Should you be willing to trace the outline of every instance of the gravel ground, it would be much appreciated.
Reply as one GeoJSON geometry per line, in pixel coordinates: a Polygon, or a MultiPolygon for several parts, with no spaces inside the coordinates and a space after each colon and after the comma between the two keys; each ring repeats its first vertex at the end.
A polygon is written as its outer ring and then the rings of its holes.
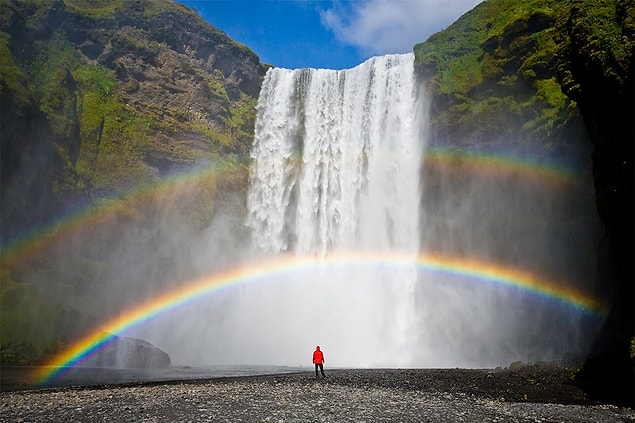
{"type": "Polygon", "coordinates": [[[271,422],[601,422],[635,422],[635,410],[590,402],[579,388],[569,384],[570,372],[562,368],[543,368],[528,366],[519,370],[412,369],[404,370],[330,370],[325,379],[317,379],[310,373],[296,373],[292,374],[88,387],[73,387],[0,393],[0,420],[8,422],[271,422]]]}

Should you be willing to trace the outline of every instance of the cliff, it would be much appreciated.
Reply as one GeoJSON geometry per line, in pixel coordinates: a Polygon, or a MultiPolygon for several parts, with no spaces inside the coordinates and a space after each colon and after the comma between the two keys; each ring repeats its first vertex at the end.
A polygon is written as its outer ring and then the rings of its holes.
{"type": "MultiPolygon", "coordinates": [[[[611,312],[579,379],[597,398],[633,405],[633,328],[633,115],[634,6],[629,1],[529,1],[489,0],[480,4],[448,28],[415,47],[417,70],[431,98],[431,146],[478,151],[505,151],[518,156],[529,154],[537,160],[564,159],[582,174],[592,168],[592,180],[566,192],[573,212],[558,225],[570,233],[578,233],[598,224],[590,216],[589,201],[594,202],[601,221],[598,231],[604,235],[592,241],[598,251],[608,248],[610,265],[605,266],[601,255],[573,260],[583,266],[590,261],[598,264],[585,271],[594,275],[595,290],[610,296],[611,312]]],[[[568,250],[584,250],[583,245],[572,241],[568,250]]],[[[471,182],[464,178],[453,182],[458,187],[471,182]]],[[[496,218],[495,231],[505,220],[496,218]]],[[[439,178],[432,172],[428,172],[427,178],[439,178]]]]}
{"type": "Polygon", "coordinates": [[[30,364],[58,349],[116,309],[134,304],[169,281],[191,277],[194,264],[188,263],[186,253],[214,215],[229,209],[235,216],[237,234],[242,224],[240,205],[245,193],[249,155],[260,85],[266,69],[254,53],[204,21],[195,12],[178,3],[161,0],[44,0],[0,0],[0,167],[1,171],[0,212],[2,255],[1,323],[3,364],[30,364]]]}
{"type": "Polygon", "coordinates": [[[455,147],[482,148],[502,146],[522,154],[523,145],[537,145],[532,152],[544,156],[584,155],[585,151],[567,143],[570,138],[585,138],[578,107],[561,90],[556,75],[554,58],[556,46],[553,35],[560,2],[544,0],[518,2],[507,0],[489,1],[482,3],[464,15],[447,29],[432,36],[426,42],[414,46],[417,71],[426,81],[426,89],[434,98],[431,107],[432,144],[449,144],[455,147]]]}
{"type": "Polygon", "coordinates": [[[634,258],[635,214],[634,205],[635,115],[635,4],[631,1],[578,1],[570,1],[557,22],[558,40],[556,61],[558,78],[564,93],[578,104],[593,145],[593,172],[598,211],[605,228],[613,273],[612,286],[612,309],[590,357],[578,377],[597,398],[634,406],[635,399],[634,386],[635,381],[634,344],[634,258]]]}
{"type": "Polygon", "coordinates": [[[2,62],[2,215],[3,237],[14,237],[30,226],[40,224],[63,209],[69,201],[89,200],[124,192],[134,185],[155,183],[164,176],[200,163],[234,164],[246,162],[251,142],[257,97],[265,68],[254,53],[203,21],[196,13],[177,3],[153,0],[92,2],[80,0],[20,1],[3,0],[0,4],[2,13],[0,47],[2,62]]]}

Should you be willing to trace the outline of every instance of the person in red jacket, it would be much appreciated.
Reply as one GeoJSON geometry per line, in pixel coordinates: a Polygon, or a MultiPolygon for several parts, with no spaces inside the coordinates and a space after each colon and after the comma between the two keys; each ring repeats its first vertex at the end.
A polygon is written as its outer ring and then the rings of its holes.
{"type": "Polygon", "coordinates": [[[313,362],[315,366],[315,369],[316,377],[318,377],[318,366],[324,379],[325,375],[323,368],[324,358],[323,352],[321,351],[319,346],[316,346],[316,349],[313,354],[313,362]]]}

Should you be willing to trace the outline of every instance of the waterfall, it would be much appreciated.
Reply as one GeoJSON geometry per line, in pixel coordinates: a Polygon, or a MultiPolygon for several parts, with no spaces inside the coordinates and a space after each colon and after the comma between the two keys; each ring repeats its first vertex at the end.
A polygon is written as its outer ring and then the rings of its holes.
{"type": "Polygon", "coordinates": [[[419,170],[421,142],[413,67],[414,54],[375,57],[350,70],[303,69],[295,70],[273,68],[267,72],[259,98],[251,167],[247,226],[251,229],[254,245],[264,254],[290,254],[323,258],[346,253],[371,253],[377,256],[405,255],[413,259],[412,268],[368,269],[327,269],[317,274],[302,275],[306,282],[273,294],[287,302],[301,301],[305,305],[286,318],[307,321],[316,331],[311,339],[322,342],[327,355],[337,351],[338,363],[352,365],[408,365],[407,346],[415,342],[415,285],[417,274],[414,262],[419,249],[419,170]],[[309,317],[315,312],[321,317],[309,317]]]}
{"type": "Polygon", "coordinates": [[[208,280],[219,288],[203,302],[161,321],[154,337],[134,334],[167,350],[176,363],[210,363],[216,365],[310,366],[313,349],[320,344],[328,367],[497,367],[517,361],[533,362],[581,357],[604,321],[583,289],[587,282],[593,282],[593,227],[581,222],[570,226],[572,207],[581,207],[580,216],[585,216],[573,178],[522,163],[491,156],[483,160],[466,149],[461,156],[437,154],[427,149],[425,90],[418,87],[412,54],[375,57],[352,69],[340,71],[319,69],[269,69],[263,82],[258,103],[247,200],[246,235],[233,239],[231,223],[238,217],[233,208],[216,215],[212,225],[191,248],[205,263],[223,263],[230,257],[232,271],[208,280]]]}

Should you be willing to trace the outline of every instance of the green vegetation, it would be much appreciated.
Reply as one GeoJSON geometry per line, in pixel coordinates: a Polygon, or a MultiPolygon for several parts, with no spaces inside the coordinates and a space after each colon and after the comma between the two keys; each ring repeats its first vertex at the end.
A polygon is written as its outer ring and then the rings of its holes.
{"type": "Polygon", "coordinates": [[[559,43],[558,58],[558,71],[561,77],[563,86],[568,95],[577,99],[581,94],[581,85],[572,74],[572,69],[582,65],[588,73],[593,74],[615,86],[624,86],[629,74],[635,43],[635,9],[632,2],[621,0],[577,0],[572,3],[569,14],[561,14],[556,26],[558,30],[556,37],[559,43]],[[583,61],[572,66],[571,59],[583,61]]]}
{"type": "Polygon", "coordinates": [[[137,15],[145,21],[149,20],[163,13],[168,12],[180,13],[188,9],[186,7],[178,3],[166,1],[149,1],[141,3],[140,2],[124,0],[64,0],[65,7],[68,12],[82,17],[87,17],[96,21],[113,19],[118,14],[130,14],[137,15]]]}
{"type": "MultiPolygon", "coordinates": [[[[78,191],[95,190],[114,192],[128,189],[131,184],[151,181],[155,172],[145,160],[153,150],[178,162],[191,163],[206,156],[221,161],[226,154],[231,158],[230,162],[247,160],[253,132],[256,99],[244,93],[235,101],[230,100],[225,87],[225,78],[219,69],[209,74],[188,61],[182,62],[183,72],[191,72],[204,81],[208,89],[206,102],[220,105],[217,124],[194,119],[181,108],[168,109],[141,95],[135,108],[128,104],[131,96],[138,95],[141,87],[137,79],[121,78],[117,75],[123,64],[115,60],[107,66],[87,60],[71,39],[72,35],[60,29],[47,38],[34,40],[29,55],[15,58],[11,50],[10,21],[0,35],[0,49],[3,85],[13,96],[15,102],[24,105],[34,102],[49,121],[58,140],[57,149],[66,164],[67,173],[54,182],[58,190],[78,191]],[[178,142],[169,148],[156,141],[157,135],[176,139],[181,131],[195,132],[208,141],[210,148],[206,151],[178,142]]],[[[141,35],[133,30],[116,30],[106,38],[111,47],[149,62],[156,60],[158,54],[167,46],[160,41],[165,29],[158,28],[159,34],[153,35],[146,29],[144,22],[165,13],[192,14],[188,9],[177,3],[154,1],[144,2],[142,6],[120,0],[68,0],[63,3],[67,13],[97,22],[129,19],[135,14],[141,35]]],[[[27,27],[35,30],[45,22],[55,3],[31,1],[3,4],[3,8],[13,7],[17,12],[24,11],[27,27]]],[[[108,25],[95,29],[97,40],[104,37],[108,25]]],[[[235,43],[238,52],[251,53],[245,46],[235,43]]],[[[210,32],[216,36],[219,32],[212,28],[210,32]]],[[[18,50],[19,44],[14,42],[13,50],[18,50]]]]}
{"type": "Polygon", "coordinates": [[[30,99],[28,91],[26,87],[26,77],[20,68],[16,64],[8,46],[10,36],[5,33],[0,33],[0,89],[5,89],[13,94],[14,103],[18,105],[30,105],[30,99]]]}
{"type": "Polygon", "coordinates": [[[572,119],[577,119],[575,105],[562,92],[556,78],[554,56],[556,45],[553,39],[555,22],[560,8],[559,2],[548,0],[536,0],[524,2],[509,0],[490,0],[482,3],[445,30],[432,36],[426,42],[415,45],[416,67],[427,83],[427,88],[436,100],[433,110],[438,110],[431,123],[444,142],[450,141],[460,144],[479,142],[483,139],[502,143],[517,142],[541,142],[572,119]],[[453,129],[448,127],[458,123],[463,126],[453,129]]]}
{"type": "MultiPolygon", "coordinates": [[[[179,3],[162,0],[0,0],[0,91],[2,102],[2,134],[3,149],[25,159],[12,161],[14,173],[24,170],[46,210],[17,222],[31,228],[65,213],[65,204],[83,204],[90,200],[96,209],[108,210],[103,221],[91,224],[91,231],[73,238],[73,252],[52,243],[30,262],[16,266],[1,262],[0,321],[2,364],[34,364],[63,345],[105,313],[104,292],[126,292],[126,280],[110,280],[108,256],[127,240],[127,247],[143,253],[156,241],[152,228],[161,225],[177,225],[180,231],[194,235],[203,230],[219,207],[233,207],[233,193],[244,195],[256,110],[257,83],[265,70],[251,50],[207,24],[191,10],[179,3]],[[164,186],[175,175],[210,166],[209,175],[174,189],[164,186]],[[150,188],[162,192],[158,198],[146,198],[144,204],[131,204],[130,195],[150,188]],[[245,82],[249,93],[237,84],[245,82]]],[[[181,277],[173,256],[157,256],[149,274],[158,276],[153,289],[161,289],[160,284],[181,277]]],[[[31,208],[31,194],[18,186],[14,191],[26,197],[31,208]]],[[[2,207],[13,207],[3,196],[2,207]]],[[[21,214],[24,210],[16,210],[3,216],[21,214]]]]}
{"type": "Polygon", "coordinates": [[[257,99],[242,93],[239,101],[231,109],[229,118],[225,120],[229,133],[230,142],[224,146],[229,153],[232,149],[232,146],[240,146],[237,152],[242,159],[248,157],[250,148],[253,138],[253,131],[256,116],[255,111],[255,107],[257,103],[257,99]]]}
{"type": "Polygon", "coordinates": [[[123,6],[125,0],[66,0],[65,3],[67,10],[71,13],[95,19],[106,19],[112,16],[116,10],[123,6]]]}

